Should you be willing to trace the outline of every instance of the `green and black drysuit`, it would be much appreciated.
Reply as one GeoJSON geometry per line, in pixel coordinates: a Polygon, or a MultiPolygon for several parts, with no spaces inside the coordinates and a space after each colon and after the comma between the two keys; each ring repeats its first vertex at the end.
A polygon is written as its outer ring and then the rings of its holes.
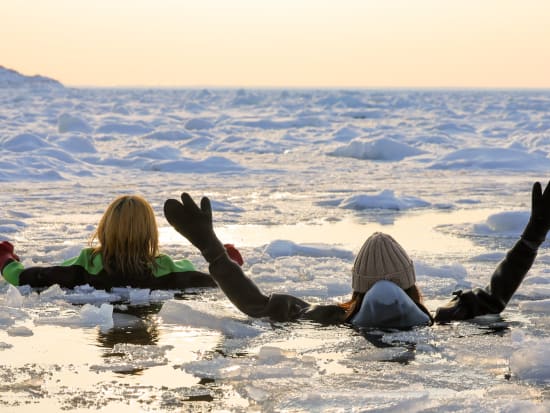
{"type": "Polygon", "coordinates": [[[93,248],[87,248],[82,250],[79,256],[70,259],[57,266],[24,268],[22,263],[14,260],[6,264],[2,270],[3,277],[10,283],[14,285],[29,285],[33,287],[46,287],[57,284],[65,288],[74,288],[75,286],[88,284],[97,289],[109,289],[113,287],[129,287],[159,289],[182,289],[194,287],[215,287],[216,284],[210,275],[197,271],[191,261],[185,260],[173,261],[169,256],[162,254],[157,257],[154,266],[143,276],[139,277],[125,276],[119,273],[108,274],[104,268],[101,254],[93,254],[93,248]]]}

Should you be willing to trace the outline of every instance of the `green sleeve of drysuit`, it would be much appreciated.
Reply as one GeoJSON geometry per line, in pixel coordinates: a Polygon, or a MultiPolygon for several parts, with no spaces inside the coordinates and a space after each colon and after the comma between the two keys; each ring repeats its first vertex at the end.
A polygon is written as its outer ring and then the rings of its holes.
{"type": "MultiPolygon", "coordinates": [[[[195,267],[190,261],[185,259],[176,261],[172,260],[172,258],[164,254],[160,254],[156,259],[156,265],[153,269],[153,275],[158,278],[173,273],[195,271],[195,267]]],[[[67,260],[60,265],[67,266],[77,265],[83,267],[89,274],[96,275],[98,274],[104,269],[101,254],[93,255],[93,251],[90,247],[86,249],[82,250],[79,256],[67,260]]]]}
{"type": "Polygon", "coordinates": [[[25,269],[22,263],[18,261],[12,261],[5,266],[2,272],[2,275],[6,281],[13,285],[18,286],[20,280],[19,280],[21,272],[25,269]]]}
{"type": "Polygon", "coordinates": [[[82,250],[80,254],[76,257],[67,260],[62,263],[61,266],[66,267],[77,265],[84,268],[89,274],[96,275],[100,273],[103,269],[103,265],[102,258],[101,254],[93,255],[93,248],[87,248],[82,250]]]}
{"type": "Polygon", "coordinates": [[[156,260],[156,268],[153,269],[153,273],[155,277],[161,277],[173,273],[193,271],[196,271],[194,265],[190,261],[185,259],[176,261],[173,261],[168,255],[161,254],[156,260]]]}

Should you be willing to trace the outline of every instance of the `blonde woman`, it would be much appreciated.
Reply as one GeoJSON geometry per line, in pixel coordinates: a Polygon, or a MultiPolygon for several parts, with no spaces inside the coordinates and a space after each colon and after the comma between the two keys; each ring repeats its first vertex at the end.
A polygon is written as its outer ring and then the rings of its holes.
{"type": "MultiPolygon", "coordinates": [[[[82,250],[79,256],[70,259],[57,266],[24,268],[10,243],[6,241],[0,242],[0,268],[5,279],[13,285],[29,285],[33,287],[45,287],[56,284],[66,288],[72,288],[78,285],[88,284],[97,289],[109,289],[113,287],[129,287],[159,289],[182,289],[192,287],[215,287],[216,284],[209,274],[198,272],[190,261],[186,259],[175,261],[168,256],[159,252],[158,230],[153,209],[145,199],[137,195],[125,195],[117,198],[109,205],[102,217],[90,241],[90,247],[82,250]]],[[[238,259],[242,259],[236,249],[227,243],[228,252],[238,259]]]]}

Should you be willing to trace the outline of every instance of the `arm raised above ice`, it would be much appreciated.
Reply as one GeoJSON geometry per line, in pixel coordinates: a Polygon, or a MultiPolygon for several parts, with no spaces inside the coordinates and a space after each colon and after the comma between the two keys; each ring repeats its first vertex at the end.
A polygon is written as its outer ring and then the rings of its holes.
{"type": "Polygon", "coordinates": [[[447,304],[437,309],[434,321],[441,323],[457,320],[463,320],[486,314],[497,314],[504,310],[510,299],[518,288],[534,262],[538,248],[544,241],[550,227],[550,182],[546,187],[543,194],[540,183],[536,182],[533,186],[532,193],[532,209],[530,219],[520,239],[499,264],[492,275],[489,284],[484,288],[478,288],[465,292],[459,291],[455,293],[455,297],[447,304]]]}
{"type": "Polygon", "coordinates": [[[507,304],[519,286],[535,260],[536,252],[520,239],[499,264],[492,275],[489,284],[484,288],[476,288],[466,292],[460,291],[454,292],[455,296],[450,302],[436,310],[435,321],[439,323],[443,323],[455,320],[464,320],[487,314],[497,314],[504,310],[507,304]]]}
{"type": "Polygon", "coordinates": [[[202,256],[209,262],[210,274],[232,303],[242,312],[252,317],[267,317],[276,321],[287,321],[303,318],[321,322],[342,322],[344,317],[344,310],[337,306],[312,306],[306,302],[294,296],[282,294],[274,294],[267,296],[261,292],[251,279],[244,274],[241,267],[230,259],[223,245],[216,235],[213,229],[211,208],[209,198],[202,197],[200,208],[187,193],[182,193],[181,202],[170,198],[165,202],[164,213],[167,220],[175,229],[201,251],[202,256]]]}
{"type": "Polygon", "coordinates": [[[253,281],[245,275],[240,266],[235,263],[226,255],[222,255],[217,257],[214,261],[210,262],[209,269],[211,275],[228,298],[240,311],[252,317],[268,317],[276,321],[285,321],[299,318],[304,309],[310,307],[307,303],[295,297],[284,295],[273,295],[269,297],[263,294],[253,281]]]}
{"type": "Polygon", "coordinates": [[[272,294],[268,296],[263,294],[250,278],[245,275],[241,268],[225,255],[222,255],[209,264],[210,275],[215,279],[218,285],[234,305],[242,312],[252,317],[267,317],[275,321],[290,321],[298,319],[306,319],[325,324],[336,324],[344,322],[345,311],[337,305],[322,305],[314,306],[294,296],[285,294],[272,294]]]}

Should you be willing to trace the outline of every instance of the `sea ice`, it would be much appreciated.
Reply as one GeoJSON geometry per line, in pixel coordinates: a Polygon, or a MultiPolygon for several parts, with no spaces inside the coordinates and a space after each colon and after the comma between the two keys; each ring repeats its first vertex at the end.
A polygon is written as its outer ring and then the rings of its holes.
{"type": "Polygon", "coordinates": [[[165,354],[174,347],[172,346],[142,345],[138,345],[127,343],[116,343],[108,354],[112,355],[106,359],[104,364],[100,365],[97,364],[90,366],[90,370],[98,372],[112,371],[120,373],[137,371],[156,366],[166,365],[168,361],[165,354]]]}
{"type": "Polygon", "coordinates": [[[186,131],[182,130],[158,130],[145,135],[142,138],[145,140],[150,140],[148,139],[163,141],[170,141],[179,142],[187,140],[193,137],[193,135],[186,131]]]}
{"type": "Polygon", "coordinates": [[[134,304],[133,305],[141,303],[145,303],[149,301],[150,297],[150,289],[131,289],[129,294],[129,298],[130,304],[134,304]]]}
{"type": "Polygon", "coordinates": [[[519,170],[526,170],[531,171],[535,170],[544,171],[550,169],[550,159],[543,155],[535,153],[530,153],[520,150],[508,148],[477,147],[479,148],[466,148],[457,150],[448,154],[432,164],[430,168],[437,169],[486,169],[519,170]]]}
{"type": "Polygon", "coordinates": [[[76,154],[96,153],[97,151],[92,138],[80,135],[76,135],[68,136],[57,137],[59,136],[48,136],[48,141],[54,143],[62,149],[71,153],[76,154]]]}
{"type": "Polygon", "coordinates": [[[405,209],[428,207],[430,203],[419,198],[410,196],[396,197],[393,190],[382,190],[379,194],[373,195],[361,194],[363,195],[353,195],[342,200],[339,205],[340,208],[357,210],[374,209],[407,210],[405,209]]]}
{"type": "Polygon", "coordinates": [[[27,327],[23,326],[12,326],[7,329],[7,332],[8,336],[30,337],[34,335],[33,331],[27,327]]]}
{"type": "Polygon", "coordinates": [[[507,211],[490,215],[484,224],[474,224],[473,231],[477,234],[481,234],[496,233],[505,235],[516,236],[522,232],[530,216],[530,211],[507,211]]]}
{"type": "Polygon", "coordinates": [[[80,312],[80,316],[82,325],[89,326],[100,326],[104,328],[109,328],[113,326],[113,305],[105,303],[103,303],[99,308],[91,304],[86,304],[81,308],[80,312]]]}
{"type": "Polygon", "coordinates": [[[522,380],[546,385],[550,383],[550,360],[548,357],[548,349],[550,345],[550,339],[546,337],[536,337],[528,336],[522,332],[516,332],[512,337],[518,349],[514,351],[510,358],[510,369],[512,373],[522,380]]]}
{"type": "Polygon", "coordinates": [[[214,125],[210,120],[204,119],[197,118],[189,120],[185,125],[185,128],[189,130],[203,130],[210,129],[214,127],[214,125]]]}
{"type": "Polygon", "coordinates": [[[398,161],[408,157],[419,155],[425,153],[424,151],[403,143],[397,141],[393,139],[385,138],[371,139],[357,138],[352,140],[349,144],[340,147],[329,153],[329,155],[338,156],[349,157],[368,160],[389,161],[398,161]]]}
{"type": "Polygon", "coordinates": [[[216,156],[211,156],[202,160],[181,159],[172,161],[170,160],[154,161],[145,168],[154,171],[159,171],[177,173],[206,173],[215,171],[216,172],[235,172],[244,171],[245,168],[227,158],[216,156]]]}
{"type": "Polygon", "coordinates": [[[336,257],[344,259],[352,259],[354,255],[351,251],[333,247],[329,245],[315,244],[299,244],[286,240],[273,240],[265,248],[264,252],[268,254],[270,257],[275,258],[285,256],[296,256],[319,257],[336,257]]]}
{"type": "Polygon", "coordinates": [[[12,285],[9,285],[6,294],[4,298],[4,304],[8,307],[20,308],[22,307],[24,302],[24,298],[21,294],[18,288],[12,285]]]}
{"type": "Polygon", "coordinates": [[[92,127],[84,120],[79,117],[66,113],[62,113],[58,119],[58,129],[59,133],[74,132],[78,132],[89,133],[92,131],[92,127]]]}
{"type": "Polygon", "coordinates": [[[39,136],[31,133],[23,133],[12,137],[6,138],[2,140],[2,146],[4,150],[15,152],[26,152],[45,148],[49,146],[48,142],[39,136]]]}
{"type": "Polygon", "coordinates": [[[152,131],[151,127],[140,124],[139,122],[135,123],[108,122],[98,127],[95,131],[96,134],[105,134],[128,135],[146,135],[152,131]]]}
{"type": "Polygon", "coordinates": [[[216,309],[209,303],[194,302],[192,306],[181,301],[171,300],[164,303],[159,315],[166,323],[187,325],[199,328],[204,328],[222,332],[229,337],[251,337],[259,335],[263,331],[262,329],[245,323],[246,318],[239,314],[240,319],[230,316],[216,309]]]}
{"type": "Polygon", "coordinates": [[[538,312],[546,314],[550,312],[550,299],[543,299],[539,300],[529,301],[524,301],[519,304],[520,310],[528,312],[538,312]]]}

